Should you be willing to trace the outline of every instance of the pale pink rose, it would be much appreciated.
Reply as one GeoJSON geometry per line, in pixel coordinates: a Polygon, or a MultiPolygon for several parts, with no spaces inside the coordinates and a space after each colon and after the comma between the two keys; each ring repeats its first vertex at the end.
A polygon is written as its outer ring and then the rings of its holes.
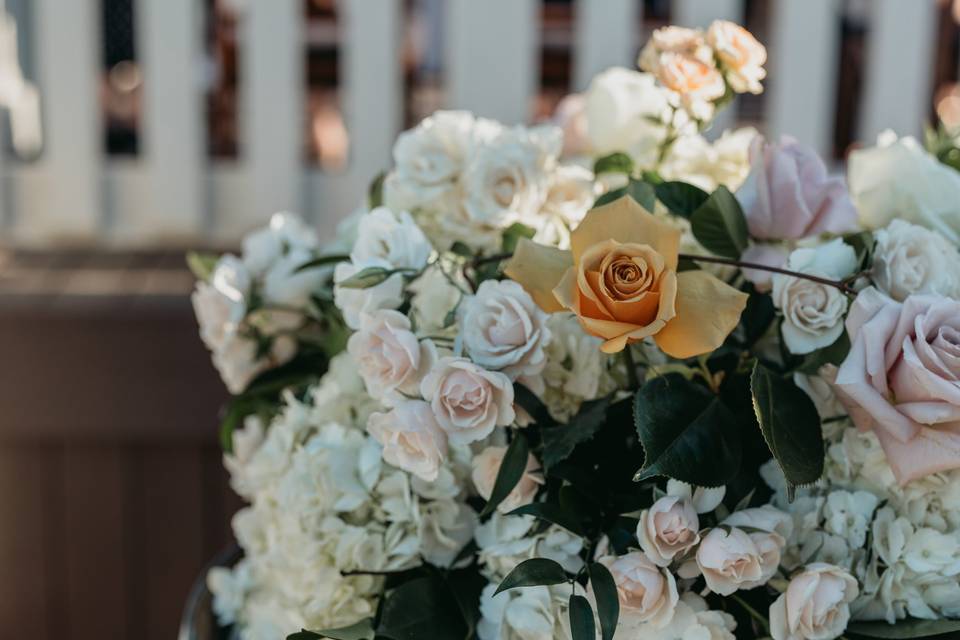
{"type": "Polygon", "coordinates": [[[486,370],[465,358],[446,357],[439,359],[421,382],[421,392],[424,398],[429,401],[439,424],[447,432],[450,442],[456,444],[467,444],[484,438],[498,426],[509,426],[514,420],[516,415],[513,406],[514,395],[512,383],[505,374],[486,370]]]}
{"type": "Polygon", "coordinates": [[[371,314],[361,313],[359,330],[348,338],[347,348],[355,363],[370,395],[378,399],[384,398],[396,391],[409,395],[415,395],[424,374],[428,371],[436,357],[436,350],[431,340],[419,341],[412,332],[410,320],[404,315],[394,310],[378,310],[371,314]]]}
{"type": "Polygon", "coordinates": [[[369,417],[367,427],[369,433],[383,448],[383,458],[389,463],[430,482],[437,479],[441,465],[447,454],[447,436],[439,426],[428,403],[418,400],[401,402],[387,413],[374,413],[369,417]]]}
{"type": "MultiPolygon", "coordinates": [[[[473,459],[471,477],[478,493],[485,499],[489,500],[504,457],[508,448],[504,446],[488,446],[473,459]]],[[[511,492],[498,506],[497,510],[505,514],[519,507],[533,502],[539,488],[544,482],[539,463],[533,455],[529,454],[526,468],[520,480],[511,492]]]]}
{"type": "Polygon", "coordinates": [[[763,555],[764,551],[769,552],[768,548],[759,549],[754,539],[741,529],[735,527],[711,529],[701,540],[696,556],[696,563],[705,579],[708,589],[720,595],[727,596],[740,589],[748,589],[758,585],[768,569],[765,565],[763,555]]]}
{"type": "Polygon", "coordinates": [[[849,604],[858,596],[858,587],[856,579],[840,567],[824,563],[809,564],[801,573],[792,578],[786,590],[771,606],[769,611],[770,633],[774,640],[821,640],[839,637],[845,630],[850,617],[849,604]]]}
{"type": "Polygon", "coordinates": [[[655,564],[662,567],[668,566],[676,556],[685,552],[700,542],[699,521],[696,511],[690,501],[676,496],[666,496],[656,501],[649,509],[642,511],[636,532],[641,547],[648,558],[655,564]]]}
{"type": "Polygon", "coordinates": [[[750,92],[756,94],[762,93],[763,88],[759,81],[767,75],[763,67],[767,57],[766,49],[752,34],[741,26],[729,21],[716,20],[709,27],[706,34],[706,42],[712,48],[723,67],[728,82],[736,93],[750,92]]]}
{"type": "MultiPolygon", "coordinates": [[[[763,243],[797,240],[826,233],[841,234],[858,230],[857,214],[843,179],[829,176],[823,161],[813,150],[785,136],[778,144],[767,143],[762,136],[755,136],[750,149],[751,170],[746,180],[737,192],[737,197],[743,209],[751,237],[762,242],[748,248],[741,257],[745,261],[779,267],[783,265],[789,252],[763,243]]],[[[769,286],[770,272],[744,271],[745,277],[762,286],[769,286]]]]}
{"type": "Polygon", "coordinates": [[[621,611],[621,615],[655,629],[663,628],[672,620],[679,598],[675,580],[670,571],[656,566],[641,552],[630,552],[621,556],[602,556],[597,561],[607,567],[616,583],[621,611]]]}
{"type": "Polygon", "coordinates": [[[927,475],[960,467],[960,301],[933,294],[908,296],[902,303],[892,300],[872,287],[860,293],[852,305],[846,323],[853,347],[837,372],[834,384],[840,399],[847,408],[855,424],[862,430],[872,429],[878,437],[897,480],[902,484],[927,475]]]}

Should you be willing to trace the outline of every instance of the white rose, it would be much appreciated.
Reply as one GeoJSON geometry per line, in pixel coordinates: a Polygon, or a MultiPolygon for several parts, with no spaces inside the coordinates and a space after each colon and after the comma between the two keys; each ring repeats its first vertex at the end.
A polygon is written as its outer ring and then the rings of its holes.
{"type": "Polygon", "coordinates": [[[752,127],[744,127],[726,131],[712,143],[699,134],[686,135],[679,138],[670,150],[661,168],[660,172],[664,179],[685,181],[711,192],[722,184],[732,191],[739,189],[746,179],[750,171],[750,161],[749,152],[752,140],[756,137],[757,131],[752,127]]]}
{"type": "Polygon", "coordinates": [[[298,271],[299,267],[308,262],[314,257],[313,253],[305,249],[291,249],[284,255],[278,258],[266,271],[263,278],[262,297],[267,305],[279,305],[287,307],[305,307],[310,301],[311,295],[318,290],[329,277],[329,272],[322,269],[310,269],[298,271]]]}
{"type": "Polygon", "coordinates": [[[219,348],[225,340],[234,334],[243,321],[247,311],[247,301],[251,284],[249,273],[241,261],[234,256],[224,255],[218,262],[208,282],[198,281],[191,299],[200,330],[200,335],[205,345],[212,350],[219,348]]]}
{"type": "Polygon", "coordinates": [[[639,520],[636,533],[641,547],[648,558],[655,564],[662,567],[668,566],[676,556],[682,554],[699,543],[699,521],[696,511],[688,500],[673,496],[666,496],[656,501],[650,508],[642,511],[639,520]]]}
{"type": "Polygon", "coordinates": [[[519,284],[508,280],[499,281],[487,280],[482,283],[474,296],[466,298],[462,303],[460,320],[462,341],[465,351],[475,363],[487,369],[502,371],[512,379],[539,374],[547,363],[543,347],[549,342],[551,334],[546,325],[547,316],[519,284]]]}
{"type": "Polygon", "coordinates": [[[273,339],[266,355],[261,358],[258,354],[259,350],[256,341],[235,333],[224,341],[219,348],[212,351],[212,361],[231,394],[240,394],[257,375],[269,369],[279,366],[292,359],[297,349],[296,342],[288,336],[281,336],[273,339]]]}
{"type": "Polygon", "coordinates": [[[288,251],[304,250],[309,253],[318,248],[319,242],[315,230],[303,222],[299,216],[288,212],[279,212],[271,216],[268,226],[253,231],[242,239],[243,261],[250,273],[258,276],[263,274],[288,251]]]}
{"type": "Polygon", "coordinates": [[[411,313],[420,332],[432,334],[443,331],[448,320],[452,323],[454,319],[450,314],[457,306],[464,292],[450,281],[452,277],[458,277],[460,267],[452,266],[450,275],[445,274],[441,264],[434,264],[427,268],[421,276],[409,284],[407,288],[413,295],[411,299],[411,313]]]}
{"type": "Polygon", "coordinates": [[[383,446],[383,458],[389,463],[428,481],[432,481],[437,479],[441,465],[447,454],[447,442],[446,435],[437,423],[428,403],[417,400],[411,400],[400,403],[387,413],[373,413],[369,418],[367,428],[372,437],[383,446]]]}
{"type": "Polygon", "coordinates": [[[412,331],[410,320],[398,311],[382,309],[370,314],[361,314],[359,330],[348,339],[347,348],[355,363],[370,395],[381,400],[397,391],[407,395],[416,395],[421,380],[436,358],[436,349],[430,340],[419,341],[412,331]]]}
{"type": "Polygon", "coordinates": [[[655,565],[641,552],[630,552],[621,556],[601,556],[597,561],[608,568],[616,584],[622,616],[630,619],[634,624],[640,622],[651,628],[663,628],[672,620],[679,597],[674,577],[670,572],[655,565]]]}
{"type": "Polygon", "coordinates": [[[724,498],[726,490],[725,486],[709,488],[705,487],[697,487],[687,483],[673,479],[669,479],[667,485],[667,495],[679,497],[689,500],[697,514],[709,513],[718,507],[724,498]]]}
{"type": "MultiPolygon", "coordinates": [[[[506,446],[488,446],[473,459],[472,479],[478,493],[485,499],[489,500],[504,457],[507,450],[506,446]]],[[[533,455],[529,454],[525,470],[518,483],[507,497],[496,508],[503,513],[508,513],[519,507],[532,502],[539,488],[544,482],[539,463],[533,455]]]]}
{"type": "Polygon", "coordinates": [[[668,116],[668,100],[664,92],[657,84],[653,75],[619,67],[614,67],[594,76],[586,93],[586,128],[589,141],[596,155],[604,155],[618,151],[628,152],[640,166],[649,167],[655,163],[659,146],[666,135],[665,127],[650,120],[665,120],[668,116]]]}
{"type": "Polygon", "coordinates": [[[713,528],[702,538],[696,554],[697,565],[704,577],[708,588],[719,595],[727,596],[740,589],[746,589],[758,586],[765,573],[762,552],[752,537],[739,528],[733,527],[728,531],[723,528],[713,528]]]}
{"type": "MultiPolygon", "coordinates": [[[[782,334],[785,345],[792,354],[805,354],[830,345],[844,332],[843,319],[848,306],[848,299],[837,287],[776,273],[773,277],[773,300],[775,305],[783,314],[782,334]]],[[[838,280],[852,274],[856,268],[856,257],[854,249],[838,238],[815,248],[801,248],[792,252],[787,263],[787,270],[838,280]]]]}
{"type": "Polygon", "coordinates": [[[877,146],[852,152],[848,159],[847,175],[851,193],[857,205],[863,225],[870,229],[880,229],[898,218],[938,231],[954,244],[960,244],[960,173],[929,155],[913,137],[898,138],[891,130],[879,135],[877,146]]]}
{"type": "Polygon", "coordinates": [[[581,221],[588,210],[592,207],[596,197],[596,185],[593,173],[589,170],[578,165],[563,165],[557,167],[550,177],[550,185],[544,205],[543,212],[558,217],[569,226],[574,226],[581,221]]]}
{"type": "Polygon", "coordinates": [[[356,241],[350,254],[351,261],[357,264],[380,260],[396,269],[405,269],[420,270],[426,265],[432,251],[432,247],[424,234],[405,210],[395,214],[387,207],[379,207],[362,216],[358,224],[356,241]]]}
{"type": "Polygon", "coordinates": [[[908,295],[931,293],[960,299],[960,252],[941,235],[926,228],[897,219],[875,233],[876,243],[873,259],[873,280],[878,287],[898,301],[904,301],[908,295]]]}
{"type": "Polygon", "coordinates": [[[372,260],[364,263],[338,263],[334,272],[334,303],[341,311],[347,326],[354,330],[359,329],[362,313],[370,314],[380,309],[396,309],[402,304],[404,281],[402,273],[394,273],[375,286],[364,288],[345,288],[338,284],[366,268],[375,267],[385,269],[393,269],[385,260],[372,260]]]}
{"type": "Polygon", "coordinates": [[[496,426],[508,426],[515,419],[513,387],[508,377],[501,373],[488,371],[464,358],[446,357],[439,360],[421,382],[421,392],[424,398],[430,402],[439,423],[447,433],[452,444],[465,444],[486,438],[496,426]]]}
{"type": "Polygon", "coordinates": [[[857,597],[858,591],[857,581],[847,572],[835,566],[823,563],[815,563],[807,566],[803,572],[792,578],[786,591],[771,605],[769,613],[770,631],[774,640],[827,640],[841,636],[850,618],[849,604],[857,597]]]}

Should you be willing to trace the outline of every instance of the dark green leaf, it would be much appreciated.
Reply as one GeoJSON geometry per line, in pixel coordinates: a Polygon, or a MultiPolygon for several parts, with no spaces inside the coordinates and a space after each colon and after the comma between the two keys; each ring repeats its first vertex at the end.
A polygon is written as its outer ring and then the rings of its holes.
{"type": "Polygon", "coordinates": [[[843,332],[834,343],[804,356],[803,360],[798,368],[801,372],[809,374],[816,374],[823,365],[827,364],[840,365],[847,356],[851,348],[851,344],[847,333],[843,332]]]}
{"type": "Polygon", "coordinates": [[[521,407],[533,420],[538,425],[544,427],[548,427],[554,423],[545,404],[527,387],[518,383],[514,383],[514,393],[515,403],[521,407]]]}
{"type": "MultiPolygon", "coordinates": [[[[446,575],[445,580],[451,594],[456,601],[467,628],[466,638],[474,638],[474,633],[481,616],[480,607],[480,598],[482,590],[488,583],[487,579],[474,568],[453,570],[446,575]]],[[[471,549],[475,553],[477,548],[474,542],[464,548],[471,549]]]]}
{"type": "Polygon", "coordinates": [[[299,266],[294,272],[297,273],[307,270],[350,260],[348,255],[325,255],[313,259],[299,266]]]}
{"type": "Polygon", "coordinates": [[[602,640],[609,640],[613,639],[619,616],[619,597],[616,584],[607,567],[600,563],[595,562],[588,565],[588,570],[590,581],[596,601],[597,609],[601,630],[602,640]]]}
{"type": "Polygon", "coordinates": [[[369,185],[367,197],[369,210],[383,205],[383,187],[386,175],[386,172],[380,172],[369,185]]]}
{"type": "Polygon", "coordinates": [[[375,286],[383,282],[393,274],[393,270],[382,267],[373,266],[362,269],[351,276],[337,283],[338,287],[350,289],[363,289],[375,286]]]}
{"type": "Polygon", "coordinates": [[[778,375],[757,361],[751,377],[751,388],[754,410],[764,438],[770,450],[783,472],[789,486],[801,486],[816,482],[822,474],[824,461],[824,447],[821,429],[821,422],[815,406],[810,397],[792,382],[778,375]]]}
{"type": "Polygon", "coordinates": [[[872,231],[862,231],[855,233],[849,234],[843,237],[844,243],[852,247],[857,257],[857,262],[860,268],[867,268],[870,264],[875,245],[875,239],[872,231]]]}
{"type": "Polygon", "coordinates": [[[592,438],[598,429],[604,425],[606,420],[606,410],[609,404],[609,398],[601,398],[596,400],[585,402],[577,413],[568,424],[547,427],[542,430],[544,449],[541,462],[548,468],[566,459],[572,452],[577,445],[592,438]]]}
{"type": "Polygon", "coordinates": [[[595,174],[608,173],[620,173],[629,175],[633,173],[634,164],[632,158],[627,154],[620,152],[616,152],[599,158],[595,161],[593,170],[595,174]]]}
{"type": "Polygon", "coordinates": [[[462,640],[467,637],[467,625],[463,618],[459,607],[447,583],[438,576],[426,576],[407,581],[388,593],[383,603],[376,636],[396,640],[419,640],[423,638],[429,638],[437,640],[462,640]]]}
{"type": "Polygon", "coordinates": [[[505,229],[501,234],[502,240],[502,251],[508,253],[512,253],[515,249],[518,243],[521,238],[532,239],[536,233],[536,230],[519,222],[515,222],[505,229]]]}
{"type": "Polygon", "coordinates": [[[943,635],[943,640],[950,638],[957,638],[956,634],[960,632],[960,620],[939,619],[932,620],[905,619],[891,625],[883,621],[869,622],[852,622],[848,625],[846,633],[864,637],[894,640],[901,640],[919,638],[930,638],[943,635]]]}
{"type": "Polygon", "coordinates": [[[527,442],[524,435],[516,433],[506,452],[502,461],[489,499],[480,516],[489,515],[511,492],[523,476],[528,463],[529,453],[527,442]]]}
{"type": "Polygon", "coordinates": [[[742,209],[733,194],[725,186],[719,186],[709,197],[691,216],[691,228],[696,239],[708,250],[717,255],[737,259],[748,246],[748,229],[742,209]]]}
{"type": "Polygon", "coordinates": [[[631,179],[627,188],[627,194],[629,195],[648,211],[651,212],[655,209],[656,197],[653,185],[646,182],[631,179]]]}
{"type": "Polygon", "coordinates": [[[545,558],[532,558],[519,563],[500,583],[494,595],[506,590],[518,587],[549,585],[564,583],[568,580],[566,572],[558,562],[545,558]]]}
{"type": "Polygon", "coordinates": [[[746,306],[741,316],[741,324],[744,329],[744,341],[747,346],[751,346],[766,333],[776,317],[776,311],[771,296],[768,294],[752,291],[748,298],[746,306]]]}
{"type": "Polygon", "coordinates": [[[596,635],[595,622],[592,608],[588,600],[583,596],[572,594],[569,601],[569,613],[570,619],[572,640],[595,640],[596,635]]]}
{"type": "Polygon", "coordinates": [[[740,467],[742,452],[735,420],[727,407],[703,386],[689,381],[676,373],[649,380],[637,393],[634,400],[634,420],[645,454],[644,464],[634,479],[638,481],[660,475],[705,487],[715,487],[725,484],[736,475],[740,467]]]}
{"type": "Polygon", "coordinates": [[[456,241],[451,245],[450,250],[451,252],[462,257],[473,257],[474,253],[472,249],[467,245],[461,241],[456,241]]]}
{"type": "Polygon", "coordinates": [[[375,632],[372,619],[365,619],[351,625],[334,629],[315,631],[317,632],[305,630],[288,636],[286,640],[313,640],[319,638],[327,638],[333,640],[374,640],[375,636],[375,632]]]}
{"type": "Polygon", "coordinates": [[[539,502],[535,502],[517,508],[510,512],[509,515],[531,515],[541,520],[560,526],[577,535],[583,535],[583,528],[582,524],[577,517],[566,509],[561,505],[555,503],[539,502]]]}
{"type": "Polygon", "coordinates": [[[593,205],[594,208],[598,207],[611,202],[615,201],[624,196],[627,195],[627,187],[623,187],[614,189],[600,195],[595,201],[593,205]]]}
{"type": "Polygon", "coordinates": [[[186,262],[189,269],[198,280],[204,281],[208,281],[214,271],[219,260],[219,255],[191,251],[186,254],[186,262]]]}
{"type": "Polygon", "coordinates": [[[655,186],[655,192],[658,199],[674,214],[689,218],[710,196],[703,190],[693,185],[677,181],[663,182],[655,186]]]}

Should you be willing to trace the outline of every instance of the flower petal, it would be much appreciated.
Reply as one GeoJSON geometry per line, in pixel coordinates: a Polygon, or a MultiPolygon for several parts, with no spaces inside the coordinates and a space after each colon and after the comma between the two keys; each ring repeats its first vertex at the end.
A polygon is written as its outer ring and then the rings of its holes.
{"type": "Polygon", "coordinates": [[[676,300],[676,315],[654,338],[658,346],[667,354],[676,358],[689,358],[712,351],[720,346],[737,325],[748,298],[747,294],[739,291],[706,272],[698,270],[677,273],[678,289],[676,300]]]}
{"type": "Polygon", "coordinates": [[[543,310],[551,313],[563,310],[563,306],[557,301],[552,292],[559,283],[567,270],[573,264],[570,252],[538,244],[522,237],[519,242],[513,255],[504,270],[509,277],[520,284],[543,310]]]}
{"type": "Polygon", "coordinates": [[[648,212],[630,196],[624,196],[615,201],[590,210],[580,224],[571,234],[571,245],[574,261],[579,261],[584,252],[593,245],[613,239],[621,243],[637,243],[649,245],[664,257],[669,268],[675,269],[677,265],[681,231],[648,212]]]}

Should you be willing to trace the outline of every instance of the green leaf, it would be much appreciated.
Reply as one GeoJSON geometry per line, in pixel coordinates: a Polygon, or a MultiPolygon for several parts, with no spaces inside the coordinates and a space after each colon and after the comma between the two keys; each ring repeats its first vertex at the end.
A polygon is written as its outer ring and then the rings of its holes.
{"type": "Polygon", "coordinates": [[[535,502],[516,508],[507,515],[531,515],[539,519],[562,527],[576,535],[583,536],[583,526],[577,517],[561,505],[555,503],[541,502],[535,502]]]}
{"type": "Polygon", "coordinates": [[[199,280],[204,281],[208,281],[212,275],[220,258],[215,254],[197,252],[191,251],[186,254],[186,264],[195,277],[199,280]]]}
{"type": "Polygon", "coordinates": [[[545,427],[555,424],[549,413],[549,410],[539,397],[524,385],[518,383],[514,383],[514,393],[515,403],[527,412],[537,425],[545,427]]]}
{"type": "Polygon", "coordinates": [[[728,408],[706,388],[677,374],[668,374],[652,380],[643,385],[634,398],[634,422],[646,455],[643,466],[633,479],[639,481],[660,475],[705,487],[714,487],[723,485],[736,476],[741,464],[742,452],[736,421],[728,408]]]}
{"type": "Polygon", "coordinates": [[[393,274],[393,270],[382,267],[373,266],[362,269],[351,276],[337,283],[340,288],[355,289],[366,289],[377,285],[383,282],[393,274]]]}
{"type": "Polygon", "coordinates": [[[710,197],[708,193],[691,184],[677,181],[661,182],[655,186],[655,192],[658,199],[673,213],[688,218],[710,197]]]}
{"type": "Polygon", "coordinates": [[[748,245],[748,228],[742,209],[733,194],[725,186],[719,186],[709,197],[691,216],[691,228],[696,239],[708,250],[717,255],[732,258],[739,258],[748,245]]]}
{"type": "Polygon", "coordinates": [[[776,313],[772,298],[769,294],[750,291],[746,306],[741,316],[741,324],[744,330],[744,341],[747,346],[751,346],[765,334],[775,319],[776,313]]]}
{"type": "Polygon", "coordinates": [[[589,578],[597,604],[597,611],[600,623],[602,640],[613,640],[619,616],[619,597],[616,584],[607,567],[600,563],[595,562],[588,565],[589,578]]]}
{"type": "Polygon", "coordinates": [[[337,263],[347,261],[350,259],[348,255],[325,255],[313,259],[301,265],[295,269],[294,273],[297,273],[311,269],[326,266],[337,263]]]}
{"type": "Polygon", "coordinates": [[[429,638],[437,640],[462,640],[467,637],[468,627],[448,584],[437,575],[433,575],[409,580],[387,593],[381,609],[377,636],[394,640],[419,640],[423,638],[429,638]]]}
{"type": "Polygon", "coordinates": [[[386,175],[386,172],[380,172],[369,185],[367,197],[369,210],[383,205],[383,187],[386,175]]]}
{"type": "Polygon", "coordinates": [[[542,435],[544,446],[542,462],[548,469],[554,465],[566,459],[573,451],[578,444],[590,440],[594,435],[606,422],[606,410],[609,405],[609,398],[602,398],[585,402],[577,413],[568,424],[542,428],[542,435]]]}
{"type": "Polygon", "coordinates": [[[332,640],[374,640],[375,636],[375,631],[373,625],[373,620],[368,618],[348,626],[325,630],[313,631],[306,630],[287,636],[287,640],[311,640],[319,638],[328,638],[332,640]]]}
{"type": "Polygon", "coordinates": [[[516,433],[506,452],[502,461],[489,499],[480,516],[485,516],[493,512],[496,508],[511,492],[520,480],[525,472],[529,456],[528,444],[524,435],[516,433]]]}
{"type": "Polygon", "coordinates": [[[853,248],[857,257],[857,264],[862,268],[868,268],[870,265],[875,246],[875,239],[874,234],[870,231],[863,231],[843,236],[843,242],[853,248]]]}
{"type": "Polygon", "coordinates": [[[501,235],[502,239],[502,250],[507,253],[511,253],[515,250],[518,243],[521,238],[532,239],[536,233],[536,230],[519,222],[515,222],[505,229],[503,231],[501,235]]]}
{"type": "Polygon", "coordinates": [[[834,343],[804,356],[802,362],[798,368],[802,373],[811,374],[816,374],[823,365],[827,364],[840,365],[847,356],[851,348],[851,344],[847,333],[843,332],[834,343]]]}
{"type": "Polygon", "coordinates": [[[627,186],[612,190],[605,193],[596,199],[593,206],[595,208],[614,201],[624,196],[629,195],[642,206],[649,211],[653,211],[656,200],[656,195],[653,186],[640,180],[630,179],[627,186]]]}
{"type": "Polygon", "coordinates": [[[960,620],[939,619],[933,620],[905,619],[891,625],[883,621],[869,622],[853,622],[849,624],[845,633],[864,637],[897,640],[920,638],[929,638],[944,635],[943,640],[950,638],[955,638],[960,629],[960,620]]]}
{"type": "Polygon", "coordinates": [[[595,640],[596,634],[594,617],[592,608],[588,600],[583,596],[572,594],[569,601],[569,613],[570,619],[572,640],[595,640]]]}
{"type": "Polygon", "coordinates": [[[595,174],[608,173],[620,173],[629,175],[633,173],[634,163],[631,157],[625,153],[621,152],[616,152],[597,159],[594,164],[593,170],[595,174]]]}
{"type": "Polygon", "coordinates": [[[545,558],[533,558],[524,561],[515,566],[501,582],[494,593],[495,596],[501,592],[512,588],[534,586],[551,585],[565,583],[568,579],[566,572],[558,562],[545,558]]]}
{"type": "Polygon", "coordinates": [[[779,376],[758,361],[751,376],[751,390],[754,410],[764,438],[771,452],[778,463],[790,487],[806,485],[816,482],[822,474],[824,463],[824,448],[820,417],[813,402],[806,393],[789,380],[779,376]]]}

